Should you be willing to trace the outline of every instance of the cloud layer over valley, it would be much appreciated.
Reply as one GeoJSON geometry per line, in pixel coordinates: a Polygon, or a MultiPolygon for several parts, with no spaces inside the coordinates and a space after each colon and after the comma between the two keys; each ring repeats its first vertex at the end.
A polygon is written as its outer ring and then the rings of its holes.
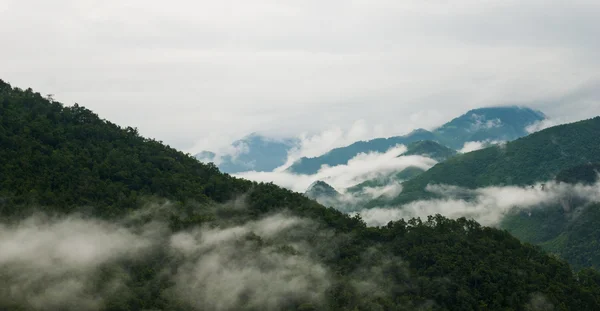
{"type": "Polygon", "coordinates": [[[552,205],[558,205],[568,211],[586,202],[600,202],[600,183],[592,185],[585,185],[579,184],[575,185],[552,182],[548,182],[524,187],[511,186],[507,187],[490,187],[471,190],[454,186],[434,185],[427,186],[427,190],[440,198],[435,199],[415,201],[402,206],[394,207],[383,207],[361,210],[360,214],[367,224],[375,226],[384,225],[391,221],[416,217],[425,218],[430,215],[440,214],[450,218],[466,217],[474,219],[483,225],[496,226],[507,213],[516,210],[523,210],[535,213],[535,209],[552,205]]]}
{"type": "Polygon", "coordinates": [[[417,167],[421,169],[426,170],[430,168],[437,163],[435,160],[421,156],[400,156],[407,150],[405,146],[400,145],[390,149],[384,153],[363,153],[358,155],[352,159],[345,165],[340,165],[333,167],[323,166],[316,175],[305,175],[295,174],[282,170],[271,172],[247,172],[237,175],[240,177],[261,182],[273,182],[278,185],[299,192],[303,192],[314,182],[319,180],[324,181],[336,188],[340,190],[353,186],[367,180],[378,178],[394,172],[398,172],[409,167],[417,167]]]}

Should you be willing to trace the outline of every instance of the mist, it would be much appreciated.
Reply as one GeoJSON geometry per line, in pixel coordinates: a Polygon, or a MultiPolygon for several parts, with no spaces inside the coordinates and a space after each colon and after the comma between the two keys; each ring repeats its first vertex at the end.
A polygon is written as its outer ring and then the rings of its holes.
{"type": "Polygon", "coordinates": [[[370,179],[380,178],[395,172],[401,171],[409,167],[416,167],[425,170],[429,169],[437,163],[435,160],[421,156],[400,156],[408,149],[403,145],[399,145],[391,148],[385,153],[362,153],[349,160],[347,164],[330,167],[324,165],[316,174],[310,175],[295,174],[285,171],[263,172],[245,172],[236,175],[239,177],[260,182],[271,182],[294,191],[303,192],[313,183],[319,180],[324,181],[331,185],[337,189],[344,189],[353,186],[370,179]]]}
{"type": "MultiPolygon", "coordinates": [[[[350,241],[348,236],[334,232],[314,220],[298,217],[284,211],[250,220],[242,197],[225,204],[193,207],[195,215],[213,215],[212,220],[180,231],[170,229],[168,219],[185,215],[170,202],[153,202],[117,221],[107,221],[88,218],[82,215],[50,216],[40,213],[21,220],[0,222],[0,308],[9,309],[24,307],[28,310],[100,310],[125,304],[128,299],[156,288],[165,288],[153,298],[164,303],[166,309],[179,308],[195,310],[271,310],[296,309],[300,304],[321,310],[326,304],[325,295],[339,279],[326,262],[337,259],[340,246],[350,241]],[[151,279],[145,279],[141,288],[137,282],[149,269],[155,273],[151,279]]],[[[381,296],[392,295],[381,272],[403,265],[402,259],[371,254],[374,250],[370,250],[362,256],[365,265],[345,279],[357,292],[381,296]]]]}
{"type": "Polygon", "coordinates": [[[360,215],[367,224],[373,226],[380,226],[396,220],[417,217],[425,218],[430,215],[440,214],[450,218],[458,218],[462,217],[471,218],[485,226],[497,226],[506,214],[515,210],[528,210],[534,212],[536,208],[552,205],[562,206],[565,211],[573,210],[580,202],[600,202],[600,183],[590,185],[558,183],[553,181],[540,183],[530,186],[519,187],[515,186],[499,187],[490,187],[475,189],[467,189],[454,186],[442,185],[430,185],[425,189],[439,197],[431,200],[422,200],[395,207],[383,207],[361,210],[360,215]]]}

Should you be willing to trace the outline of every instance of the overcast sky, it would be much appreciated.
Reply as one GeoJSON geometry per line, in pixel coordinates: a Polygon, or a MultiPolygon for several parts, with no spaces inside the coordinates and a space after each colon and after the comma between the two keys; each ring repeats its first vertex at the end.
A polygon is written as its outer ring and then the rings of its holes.
{"type": "Polygon", "coordinates": [[[275,136],[293,136],[303,132],[316,133],[333,128],[349,129],[357,120],[366,129],[361,136],[372,136],[402,134],[416,127],[432,128],[471,108],[508,104],[521,104],[540,109],[553,117],[569,121],[600,115],[600,0],[535,1],[483,0],[285,0],[158,1],[154,0],[0,0],[0,77],[13,85],[55,95],[56,99],[67,104],[80,103],[117,124],[136,126],[143,135],[153,137],[189,153],[213,148],[255,131],[275,136]]]}

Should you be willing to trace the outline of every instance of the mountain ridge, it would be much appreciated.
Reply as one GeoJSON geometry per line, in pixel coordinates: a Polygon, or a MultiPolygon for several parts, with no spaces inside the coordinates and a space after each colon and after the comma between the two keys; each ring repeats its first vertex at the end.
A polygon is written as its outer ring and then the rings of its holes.
{"type": "Polygon", "coordinates": [[[360,153],[371,152],[384,152],[395,145],[402,144],[406,145],[421,140],[435,141],[452,149],[458,150],[462,148],[465,143],[473,141],[489,141],[512,140],[528,135],[527,127],[546,118],[542,112],[528,108],[517,106],[499,106],[485,108],[473,109],[432,131],[421,129],[415,130],[407,135],[390,137],[357,142],[345,147],[336,148],[321,156],[310,158],[302,158],[287,169],[290,173],[313,175],[324,165],[334,166],[345,164],[352,158],[360,153]]]}

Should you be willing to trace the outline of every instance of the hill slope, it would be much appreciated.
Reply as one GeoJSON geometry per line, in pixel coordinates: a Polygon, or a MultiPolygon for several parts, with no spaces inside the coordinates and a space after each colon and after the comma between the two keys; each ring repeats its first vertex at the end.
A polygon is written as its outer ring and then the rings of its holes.
{"type": "MultiPolygon", "coordinates": [[[[554,253],[568,261],[577,269],[592,267],[596,269],[600,268],[600,249],[597,244],[600,239],[600,204],[587,198],[579,198],[574,193],[560,205],[542,206],[527,212],[511,213],[504,218],[501,224],[502,228],[507,230],[523,241],[539,245],[550,252],[554,253]]],[[[562,183],[593,186],[598,180],[599,163],[575,166],[562,171],[556,176],[556,181],[562,183]]]]}
{"type": "Polygon", "coordinates": [[[382,228],[367,228],[362,220],[321,206],[305,197],[270,184],[259,184],[233,178],[159,142],[139,136],[135,129],[116,126],[81,107],[67,107],[48,101],[34,91],[15,89],[0,80],[0,167],[2,220],[0,224],[0,308],[8,310],[370,310],[426,310],[525,309],[541,302],[558,310],[592,310],[600,308],[600,274],[590,269],[575,276],[568,265],[543,253],[540,249],[520,242],[505,232],[485,227],[466,219],[450,220],[438,215],[429,219],[392,222],[382,228]],[[46,212],[47,217],[25,213],[24,208],[46,212]]]}
{"type": "Polygon", "coordinates": [[[378,152],[384,152],[398,144],[409,144],[423,140],[435,141],[456,150],[461,149],[466,142],[475,141],[510,141],[529,134],[525,128],[546,118],[541,112],[527,108],[512,106],[514,107],[492,107],[472,110],[431,132],[421,129],[404,136],[377,139],[357,142],[346,147],[336,148],[321,156],[312,158],[302,158],[290,167],[288,171],[299,174],[314,174],[324,165],[335,166],[345,164],[359,153],[378,152]]]}
{"type": "MultiPolygon", "coordinates": [[[[580,164],[600,161],[600,116],[592,119],[550,128],[506,144],[489,148],[457,156],[435,166],[426,172],[404,183],[404,192],[390,204],[402,204],[417,199],[430,196],[424,190],[428,184],[443,184],[460,186],[469,188],[484,187],[494,185],[525,185],[552,179],[562,170],[580,164]]],[[[374,201],[371,206],[379,204],[374,201]]]]}

